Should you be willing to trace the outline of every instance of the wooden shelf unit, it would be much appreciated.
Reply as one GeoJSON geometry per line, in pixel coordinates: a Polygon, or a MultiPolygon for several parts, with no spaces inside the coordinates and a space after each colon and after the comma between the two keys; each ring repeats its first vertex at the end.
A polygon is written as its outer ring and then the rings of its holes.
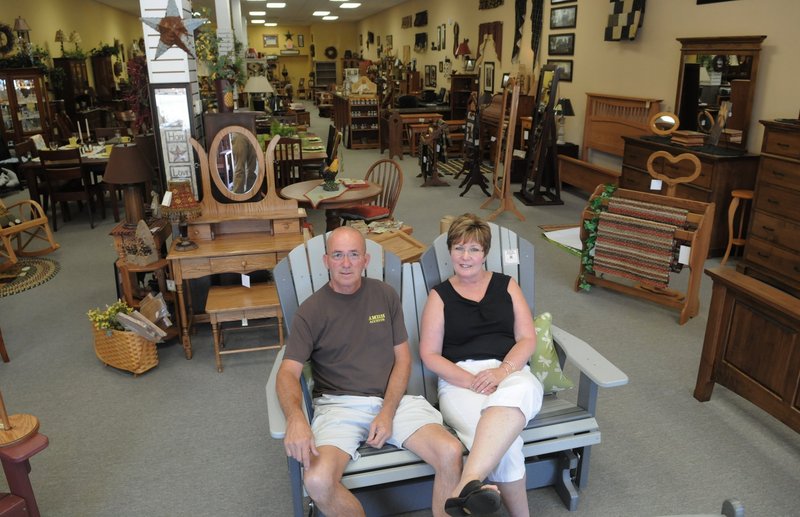
{"type": "Polygon", "coordinates": [[[334,98],[334,116],[337,121],[337,128],[343,131],[345,142],[348,148],[355,149],[365,149],[380,148],[380,108],[377,96],[371,95],[362,95],[345,97],[337,94],[334,98]]]}
{"type": "Polygon", "coordinates": [[[470,96],[472,92],[478,92],[478,76],[474,74],[455,74],[451,75],[450,93],[451,119],[456,120],[461,120],[466,118],[467,106],[470,96]]]}
{"type": "Polygon", "coordinates": [[[78,104],[80,97],[84,95],[89,85],[88,78],[88,73],[85,59],[67,58],[53,58],[53,67],[64,70],[64,76],[63,83],[60,88],[55,91],[56,96],[64,100],[65,110],[74,123],[80,118],[76,114],[81,108],[78,104]]]}

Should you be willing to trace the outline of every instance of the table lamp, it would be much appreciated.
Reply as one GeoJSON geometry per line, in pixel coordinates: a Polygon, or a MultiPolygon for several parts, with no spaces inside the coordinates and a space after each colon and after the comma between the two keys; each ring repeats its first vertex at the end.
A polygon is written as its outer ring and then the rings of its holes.
{"type": "Polygon", "coordinates": [[[180,237],[178,242],[175,247],[176,251],[186,251],[195,249],[199,246],[188,238],[188,221],[193,220],[201,215],[201,210],[199,202],[195,198],[192,189],[191,183],[187,181],[182,182],[169,182],[169,192],[164,196],[169,200],[162,203],[162,212],[170,216],[171,220],[177,220],[178,224],[180,237]]]}
{"type": "Polygon", "coordinates": [[[147,163],[140,147],[135,144],[113,146],[103,177],[103,182],[115,185],[124,185],[125,228],[135,228],[140,220],[144,218],[144,203],[140,187],[136,184],[144,183],[151,180],[153,173],[152,169],[147,163]]]}
{"type": "MultiPolygon", "coordinates": [[[[248,94],[262,94],[261,98],[262,102],[264,98],[264,94],[271,94],[275,92],[271,84],[267,78],[263,76],[253,76],[248,79],[243,90],[248,94]]],[[[251,96],[251,102],[252,100],[252,95],[251,96]]]]}
{"type": "Polygon", "coordinates": [[[14,30],[17,34],[19,40],[26,43],[30,43],[30,36],[29,34],[31,30],[25,19],[21,17],[17,17],[14,24],[14,30]]]}
{"type": "Polygon", "coordinates": [[[566,98],[560,98],[556,106],[555,111],[558,117],[557,144],[561,145],[565,144],[565,118],[570,117],[575,115],[570,99],[566,98]]]}

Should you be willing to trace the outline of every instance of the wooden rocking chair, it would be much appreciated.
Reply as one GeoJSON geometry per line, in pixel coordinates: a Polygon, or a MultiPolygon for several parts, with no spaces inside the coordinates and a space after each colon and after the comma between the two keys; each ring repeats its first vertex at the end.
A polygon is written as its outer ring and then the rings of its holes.
{"type": "Polygon", "coordinates": [[[0,240],[3,244],[0,248],[0,271],[7,269],[18,262],[18,256],[34,256],[43,255],[51,252],[61,247],[54,240],[47,217],[43,209],[35,200],[23,200],[6,207],[0,198],[0,214],[7,210],[10,217],[22,221],[12,226],[0,228],[0,240]],[[36,249],[31,245],[38,240],[48,243],[46,247],[36,249]]]}

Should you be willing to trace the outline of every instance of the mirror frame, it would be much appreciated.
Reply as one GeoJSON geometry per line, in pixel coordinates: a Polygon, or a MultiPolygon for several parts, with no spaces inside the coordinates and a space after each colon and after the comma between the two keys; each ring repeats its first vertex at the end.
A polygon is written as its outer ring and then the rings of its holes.
{"type": "Polygon", "coordinates": [[[229,126],[219,131],[212,141],[208,155],[208,162],[210,174],[213,183],[217,188],[221,195],[233,201],[240,202],[252,201],[259,191],[260,192],[264,181],[265,173],[265,161],[257,140],[255,136],[247,129],[237,126],[229,126]],[[233,133],[243,135],[249,144],[254,147],[259,170],[256,180],[251,189],[244,193],[238,194],[228,189],[223,182],[219,175],[216,158],[223,139],[233,133]]]}
{"type": "Polygon", "coordinates": [[[651,117],[649,123],[650,130],[655,134],[661,136],[668,136],[679,129],[680,125],[680,119],[676,114],[668,111],[661,111],[651,117]],[[656,125],[659,119],[666,116],[673,118],[674,122],[673,126],[669,129],[661,129],[656,125]]]}
{"type": "MultiPolygon", "coordinates": [[[[759,61],[762,41],[768,36],[764,35],[754,35],[752,36],[737,36],[676,38],[682,45],[680,58],[678,79],[676,92],[675,111],[679,110],[683,87],[684,65],[687,55],[709,54],[707,55],[730,54],[751,56],[752,61],[749,79],[751,83],[742,113],[742,143],[727,143],[726,146],[746,149],[753,102],[757,81],[759,61]]],[[[734,106],[734,110],[739,111],[739,107],[734,106]]]]}

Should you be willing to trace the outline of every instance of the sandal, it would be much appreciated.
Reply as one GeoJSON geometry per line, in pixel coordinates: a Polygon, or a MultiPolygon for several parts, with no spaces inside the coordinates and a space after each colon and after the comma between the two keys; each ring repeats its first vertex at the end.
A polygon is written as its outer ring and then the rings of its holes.
{"type": "Polygon", "coordinates": [[[496,489],[484,488],[484,484],[478,480],[473,480],[465,485],[459,496],[447,499],[445,503],[445,511],[448,515],[458,517],[487,515],[498,511],[502,506],[500,494],[496,489]]]}

